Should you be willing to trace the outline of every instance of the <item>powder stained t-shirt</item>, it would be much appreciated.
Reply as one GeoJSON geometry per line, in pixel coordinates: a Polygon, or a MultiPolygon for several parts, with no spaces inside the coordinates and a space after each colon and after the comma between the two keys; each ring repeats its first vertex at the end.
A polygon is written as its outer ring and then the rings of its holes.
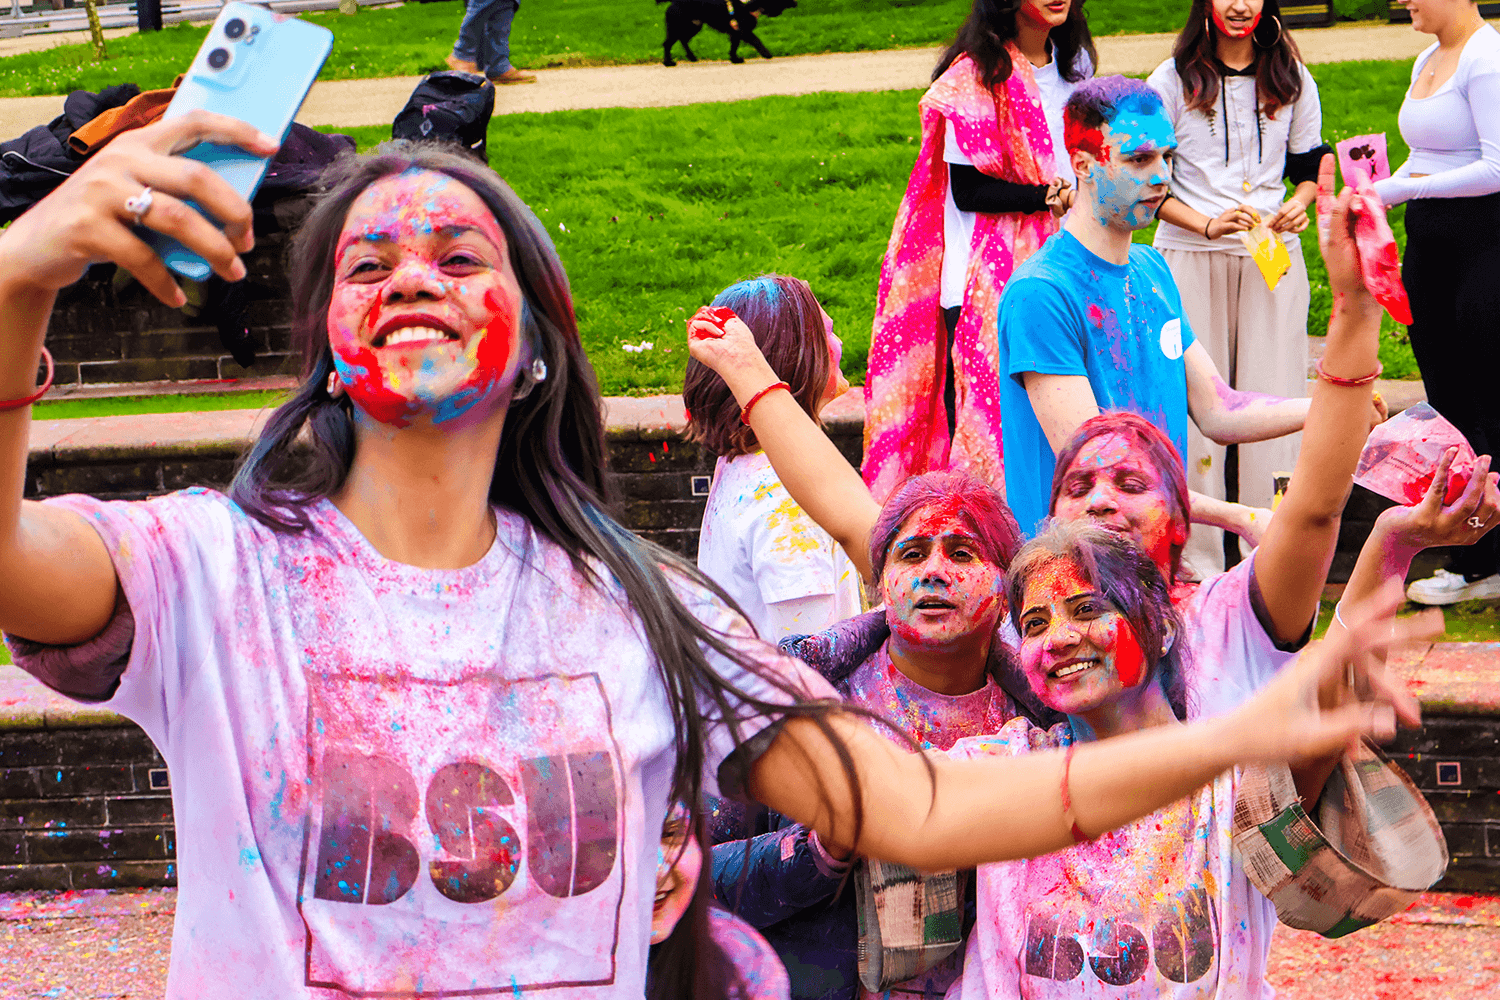
{"type": "MultiPolygon", "coordinates": [[[[1263,981],[1276,916],[1272,906],[1249,882],[1231,852],[1231,831],[1238,770],[1226,772],[1196,794],[1096,840],[1035,859],[979,866],[977,877],[978,920],[968,939],[962,978],[949,989],[947,1000],[1201,1000],[1270,1000],[1275,994],[1263,981]]],[[[1067,722],[1044,731],[1024,719],[1015,719],[997,734],[962,740],[949,752],[955,759],[1024,754],[1067,746],[1073,738],[1067,722]]]]}
{"type": "Polygon", "coordinates": [[[698,557],[699,568],[732,596],[763,638],[776,643],[789,634],[812,634],[863,611],[859,572],[841,546],[802,509],[786,490],[763,450],[731,458],[719,457],[703,518],[698,557]],[[777,604],[796,610],[777,616],[771,608],[777,604]]]}
{"type": "MultiPolygon", "coordinates": [[[[171,767],[180,878],[168,993],[173,1000],[542,995],[570,1000],[642,996],[661,830],[675,757],[668,702],[638,620],[606,571],[602,588],[583,580],[560,548],[540,538],[520,515],[497,508],[497,540],[480,562],[461,570],[427,570],[388,561],[326,500],[310,507],[311,531],[272,533],[216,492],[188,491],[137,504],[68,497],[48,502],[80,513],[98,530],[111,554],[136,624],[129,663],[108,706],[143,725],[171,767]]],[[[746,623],[706,592],[677,579],[673,586],[693,613],[807,692],[833,693],[806,669],[750,637],[746,623]]],[[[767,682],[710,653],[722,676],[771,702],[790,700],[767,682]]],[[[710,727],[704,778],[709,791],[733,742],[723,724],[710,727]]],[[[742,735],[748,739],[770,721],[745,711],[742,735]]]]}
{"type": "Polygon", "coordinates": [[[1056,457],[1033,411],[1023,380],[1024,372],[1087,377],[1101,410],[1120,409],[1136,412],[1159,426],[1186,455],[1187,397],[1183,353],[1194,341],[1174,279],[1159,252],[1145,245],[1131,243],[1127,265],[1117,265],[1096,256],[1064,228],[1017,268],[1000,299],[998,310],[999,365],[1011,378],[1001,380],[1002,428],[1007,501],[1026,535],[1034,535],[1046,512],[1056,457]]]}

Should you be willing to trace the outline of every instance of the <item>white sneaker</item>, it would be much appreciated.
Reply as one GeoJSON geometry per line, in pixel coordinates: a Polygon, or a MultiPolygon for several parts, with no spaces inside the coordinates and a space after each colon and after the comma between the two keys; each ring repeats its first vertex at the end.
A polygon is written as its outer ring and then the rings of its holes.
{"type": "Polygon", "coordinates": [[[1407,588],[1407,596],[1410,601],[1428,606],[1445,606],[1468,600],[1500,598],[1500,573],[1470,582],[1461,574],[1456,574],[1439,568],[1432,577],[1414,582],[1407,588]]]}

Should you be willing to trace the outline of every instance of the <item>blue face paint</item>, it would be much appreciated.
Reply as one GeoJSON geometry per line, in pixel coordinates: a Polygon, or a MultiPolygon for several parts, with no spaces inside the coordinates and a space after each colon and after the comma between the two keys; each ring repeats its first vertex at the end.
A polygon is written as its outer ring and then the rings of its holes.
{"type": "Polygon", "coordinates": [[[1138,165],[1132,163],[1130,158],[1157,151],[1166,153],[1176,148],[1177,140],[1171,123],[1159,108],[1121,107],[1103,131],[1104,153],[1091,175],[1095,183],[1094,215],[1102,226],[1124,225],[1133,231],[1149,224],[1160,202],[1141,200],[1161,196],[1170,181],[1170,166],[1165,156],[1153,158],[1148,164],[1138,165]]]}

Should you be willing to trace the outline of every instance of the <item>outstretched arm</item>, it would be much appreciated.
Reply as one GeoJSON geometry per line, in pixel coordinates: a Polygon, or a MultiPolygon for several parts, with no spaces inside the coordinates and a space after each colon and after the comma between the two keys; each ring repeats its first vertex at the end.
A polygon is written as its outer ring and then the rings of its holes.
{"type": "Polygon", "coordinates": [[[928,870],[963,868],[989,862],[1035,856],[1072,845],[1070,818],[1089,837],[1117,828],[1185,796],[1237,763],[1286,762],[1295,764],[1320,759],[1362,735],[1390,738],[1397,718],[1415,725],[1417,705],[1370,660],[1370,654],[1413,636],[1416,627],[1393,621],[1393,601],[1376,616],[1351,608],[1362,629],[1314,645],[1251,700],[1231,714],[1188,725],[1163,726],[1077,747],[1068,778],[1074,812],[1066,819],[1061,797],[1063,753],[964,760],[909,754],[850,717],[833,717],[832,724],[847,749],[858,778],[863,815],[857,839],[853,797],[835,750],[813,720],[792,719],[752,767],[749,793],[770,807],[815,828],[826,845],[851,845],[858,853],[928,870]],[[1320,689],[1334,688],[1336,709],[1320,709],[1320,689]],[[1376,700],[1347,703],[1362,681],[1376,700]]]}
{"type": "MultiPolygon", "coordinates": [[[[125,201],[150,185],[156,196],[142,223],[176,238],[199,253],[230,281],[245,276],[237,254],[252,244],[250,205],[202,163],[171,155],[205,141],[241,146],[263,156],[275,151],[277,144],[241,121],[200,112],[121,135],[0,235],[0,400],[31,396],[43,339],[57,291],[79,279],[91,262],[114,261],[131,272],[156,296],[173,307],[186,300],[159,258],[133,234],[125,201]],[[227,223],[223,233],[181,200],[191,198],[227,223]]],[[[48,645],[74,645],[92,638],[107,624],[114,610],[118,584],[110,557],[97,533],[78,515],[22,500],[30,429],[30,407],[0,411],[0,630],[48,645]]]]}
{"type": "Polygon", "coordinates": [[[1390,581],[1403,581],[1417,552],[1431,547],[1472,545],[1500,523],[1500,490],[1496,490],[1500,474],[1490,472],[1491,457],[1479,456],[1465,491],[1450,505],[1443,504],[1450,468],[1458,449],[1452,448],[1440,459],[1432,483],[1422,501],[1412,507],[1400,506],[1387,509],[1378,516],[1373,529],[1362,548],[1341,601],[1353,605],[1367,600],[1390,581]]]}
{"type": "MultiPolygon", "coordinates": [[[[858,473],[822,430],[787,391],[774,391],[760,398],[750,412],[750,425],[783,485],[804,511],[842,546],[866,581],[871,583],[870,534],[881,510],[858,473]]],[[[688,322],[688,345],[691,356],[718,374],[725,382],[741,408],[762,390],[781,381],[764,357],[746,324],[733,317],[720,328],[710,321],[695,319],[688,322]]]]}
{"type": "Polygon", "coordinates": [[[1233,389],[1223,381],[1206,350],[1196,341],[1184,352],[1187,380],[1189,414],[1200,431],[1211,440],[1224,445],[1268,440],[1301,430],[1308,413],[1309,401],[1305,399],[1287,399],[1260,393],[1233,389]]]}
{"type": "MultiPolygon", "coordinates": [[[[1370,427],[1372,385],[1341,386],[1320,378],[1313,389],[1308,418],[1290,484],[1255,556],[1255,570],[1274,639],[1285,645],[1299,640],[1313,620],[1334,553],[1343,507],[1350,492],[1352,477],[1370,427]]],[[[1320,209],[1326,207],[1329,225],[1320,225],[1320,244],[1335,300],[1322,367],[1332,376],[1355,381],[1377,370],[1381,308],[1364,286],[1352,233],[1349,190],[1333,200],[1333,156],[1325,156],[1319,183],[1328,196],[1320,199],[1320,209]]]]}

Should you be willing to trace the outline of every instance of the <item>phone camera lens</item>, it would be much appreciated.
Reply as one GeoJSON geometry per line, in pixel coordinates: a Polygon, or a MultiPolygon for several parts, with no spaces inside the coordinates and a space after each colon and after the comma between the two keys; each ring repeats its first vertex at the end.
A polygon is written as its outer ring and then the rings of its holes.
{"type": "Polygon", "coordinates": [[[245,33],[246,27],[245,22],[238,18],[231,18],[224,26],[224,35],[231,40],[237,40],[245,33]]]}
{"type": "Polygon", "coordinates": [[[230,61],[230,53],[228,49],[222,47],[213,49],[209,54],[207,58],[208,65],[215,70],[220,70],[226,67],[230,61]]]}

